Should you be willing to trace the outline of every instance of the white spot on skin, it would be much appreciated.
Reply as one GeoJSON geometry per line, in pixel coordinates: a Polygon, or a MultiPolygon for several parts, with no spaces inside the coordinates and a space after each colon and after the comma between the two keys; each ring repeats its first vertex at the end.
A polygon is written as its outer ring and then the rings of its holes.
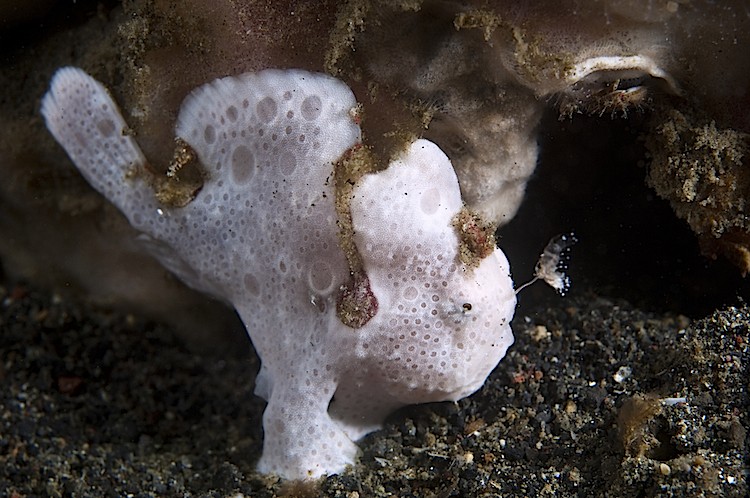
{"type": "Polygon", "coordinates": [[[305,98],[301,106],[301,111],[302,115],[306,120],[311,121],[316,120],[320,116],[322,103],[320,98],[316,95],[312,95],[305,98]]]}
{"type": "Polygon", "coordinates": [[[216,131],[214,126],[210,125],[209,125],[205,127],[203,137],[204,135],[204,139],[207,144],[212,144],[215,142],[216,138],[216,131]]]}
{"type": "Polygon", "coordinates": [[[279,166],[280,170],[283,175],[288,176],[292,174],[295,170],[297,165],[297,161],[295,157],[292,153],[288,152],[284,152],[279,158],[279,166]]]}
{"type": "Polygon", "coordinates": [[[226,114],[229,121],[233,123],[237,121],[238,115],[238,111],[236,107],[234,106],[229,106],[227,109],[226,114]]]}
{"type": "Polygon", "coordinates": [[[439,189],[433,188],[428,190],[423,193],[420,202],[420,206],[423,212],[428,215],[435,213],[439,207],[440,203],[440,194],[439,189]]]}
{"type": "Polygon", "coordinates": [[[325,260],[318,260],[311,264],[308,274],[308,281],[311,289],[318,295],[327,295],[333,290],[334,276],[330,266],[325,260]]]}
{"type": "Polygon", "coordinates": [[[404,299],[411,301],[417,298],[418,294],[418,290],[414,286],[410,286],[406,288],[405,287],[403,294],[404,299]]]}
{"type": "Polygon", "coordinates": [[[256,111],[259,118],[263,123],[269,123],[276,117],[277,111],[277,105],[274,99],[270,97],[266,97],[259,102],[256,107],[256,111]]]}
{"type": "Polygon", "coordinates": [[[244,286],[248,293],[252,295],[258,295],[260,287],[257,280],[254,275],[248,273],[244,275],[243,282],[244,286]]]}
{"type": "Polygon", "coordinates": [[[236,183],[242,185],[247,183],[252,179],[255,168],[255,158],[253,154],[247,146],[241,144],[237,146],[232,154],[231,163],[232,177],[236,183]]]}

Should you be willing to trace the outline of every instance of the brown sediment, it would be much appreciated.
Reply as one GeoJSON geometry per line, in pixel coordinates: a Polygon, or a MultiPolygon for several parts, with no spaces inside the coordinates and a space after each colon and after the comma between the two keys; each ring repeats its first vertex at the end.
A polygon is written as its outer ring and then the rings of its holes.
{"type": "Polygon", "coordinates": [[[514,46],[513,54],[516,70],[526,81],[534,83],[546,79],[556,80],[561,78],[573,68],[574,58],[572,54],[568,54],[562,51],[549,49],[541,37],[527,32],[520,26],[510,26],[509,28],[514,46]]]}
{"type": "Polygon", "coordinates": [[[178,136],[175,140],[175,148],[173,158],[169,165],[166,176],[161,176],[157,173],[154,186],[156,199],[167,207],[183,207],[193,200],[203,186],[207,173],[198,158],[194,149],[186,142],[178,136]]]}
{"type": "Polygon", "coordinates": [[[495,11],[479,9],[476,10],[458,13],[454,19],[454,26],[456,30],[467,29],[479,29],[482,31],[484,40],[489,42],[493,33],[501,24],[501,18],[495,11]]]}
{"type": "Polygon", "coordinates": [[[373,11],[408,12],[418,12],[422,7],[424,0],[347,0],[340,3],[335,16],[335,22],[330,32],[328,47],[326,52],[324,65],[326,72],[334,76],[361,77],[360,68],[355,69],[356,65],[353,59],[358,35],[370,27],[370,29],[381,27],[379,19],[374,15],[373,11]]]}
{"type": "Polygon", "coordinates": [[[656,396],[648,396],[637,394],[624,401],[618,413],[617,422],[620,441],[625,451],[628,456],[643,456],[653,444],[659,444],[648,432],[646,427],[662,410],[662,405],[656,396]]]}
{"type": "Polygon", "coordinates": [[[667,199],[678,216],[686,221],[699,238],[702,250],[710,257],[721,255],[728,257],[746,275],[750,270],[750,176],[747,166],[748,135],[732,129],[722,129],[713,121],[689,110],[668,109],[662,112],[656,112],[646,143],[652,157],[647,183],[663,198],[667,199]]]}
{"type": "Polygon", "coordinates": [[[209,10],[201,0],[173,1],[136,0],[124,3],[125,21],[118,26],[118,53],[120,83],[117,89],[123,97],[123,110],[139,134],[139,143],[145,155],[156,164],[167,165],[172,152],[168,146],[176,115],[182,100],[191,90],[216,78],[269,68],[296,68],[314,71],[323,70],[328,35],[333,26],[338,3],[333,0],[306,2],[291,0],[221,1],[213,2],[209,10]]]}
{"type": "Polygon", "coordinates": [[[729,228],[719,239],[707,237],[704,237],[699,240],[700,247],[702,252],[710,257],[715,257],[720,254],[737,267],[745,277],[750,271],[750,232],[739,228],[729,228]]]}
{"type": "Polygon", "coordinates": [[[470,268],[477,267],[483,259],[489,256],[496,249],[496,242],[494,234],[496,229],[494,224],[483,221],[478,215],[464,206],[453,219],[453,225],[457,232],[459,240],[459,258],[462,263],[470,268]]]}
{"type": "Polygon", "coordinates": [[[364,35],[371,34],[379,29],[387,29],[391,16],[401,16],[420,11],[423,0],[373,2],[369,0],[352,0],[341,4],[336,14],[336,20],[329,37],[324,66],[326,72],[343,80],[352,88],[368,117],[367,121],[362,123],[363,132],[367,137],[367,144],[376,156],[380,164],[387,164],[401,153],[427,129],[435,112],[435,106],[405,93],[403,87],[396,87],[372,77],[368,59],[368,52],[363,46],[363,39],[365,44],[372,43],[371,39],[364,35]]]}
{"type": "Polygon", "coordinates": [[[361,75],[353,69],[352,55],[357,34],[365,29],[366,19],[371,9],[371,2],[367,0],[350,0],[341,4],[336,13],[336,20],[329,36],[329,47],[325,54],[324,67],[326,72],[334,76],[344,73],[358,80],[361,75]]]}
{"type": "Polygon", "coordinates": [[[349,281],[342,285],[338,293],[336,305],[337,316],[343,324],[355,329],[360,328],[366,324],[369,320],[375,316],[378,310],[378,301],[371,289],[369,279],[363,270],[352,275],[349,281]]]}
{"type": "Polygon", "coordinates": [[[337,215],[337,224],[339,228],[339,239],[340,245],[346,256],[352,274],[364,273],[362,261],[353,239],[354,231],[351,213],[351,201],[354,188],[357,182],[363,175],[375,171],[377,162],[375,157],[370,148],[361,144],[356,144],[345,153],[340,160],[334,164],[335,207],[337,215]]]}
{"type": "Polygon", "coordinates": [[[333,179],[334,183],[339,243],[347,259],[350,271],[350,278],[341,288],[337,297],[337,316],[345,325],[357,329],[367,323],[377,312],[378,302],[371,290],[361,257],[354,240],[354,230],[351,212],[351,201],[356,183],[364,175],[376,170],[377,159],[370,148],[359,143],[347,151],[334,165],[333,179]]]}

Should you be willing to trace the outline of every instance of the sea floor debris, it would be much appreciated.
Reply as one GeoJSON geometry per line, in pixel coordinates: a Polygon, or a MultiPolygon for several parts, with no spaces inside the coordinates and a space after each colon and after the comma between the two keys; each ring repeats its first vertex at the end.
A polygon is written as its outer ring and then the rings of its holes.
{"type": "MultiPolygon", "coordinates": [[[[593,496],[608,488],[610,496],[747,496],[749,401],[747,391],[750,356],[750,310],[745,306],[727,307],[701,320],[691,321],[684,316],[642,312],[625,303],[589,293],[560,299],[555,306],[521,310],[514,323],[518,341],[484,388],[466,400],[408,408],[390,417],[384,429],[364,438],[361,463],[308,489],[309,496],[480,496],[593,496]],[[686,402],[662,403],[655,410],[633,411],[634,400],[684,397],[686,402]],[[632,374],[618,383],[614,377],[623,365],[632,369],[632,374]],[[625,448],[634,433],[641,443],[625,448]]],[[[169,327],[19,286],[0,288],[2,380],[4,387],[0,403],[3,436],[0,451],[0,487],[11,496],[99,496],[103,494],[145,496],[284,496],[291,489],[253,471],[261,445],[259,420],[263,407],[243,373],[257,361],[249,349],[220,357],[188,351],[169,327]]]]}

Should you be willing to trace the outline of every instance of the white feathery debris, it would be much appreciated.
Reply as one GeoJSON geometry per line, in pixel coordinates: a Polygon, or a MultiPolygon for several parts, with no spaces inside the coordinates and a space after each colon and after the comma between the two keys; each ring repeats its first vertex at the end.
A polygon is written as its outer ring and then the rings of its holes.
{"type": "Polygon", "coordinates": [[[552,238],[546,245],[537,262],[534,273],[534,278],[530,281],[520,286],[516,290],[516,295],[525,288],[539,280],[542,280],[555,289],[560,296],[564,296],[568,291],[570,287],[570,278],[566,273],[570,256],[570,249],[578,240],[573,232],[559,235],[552,238]]]}

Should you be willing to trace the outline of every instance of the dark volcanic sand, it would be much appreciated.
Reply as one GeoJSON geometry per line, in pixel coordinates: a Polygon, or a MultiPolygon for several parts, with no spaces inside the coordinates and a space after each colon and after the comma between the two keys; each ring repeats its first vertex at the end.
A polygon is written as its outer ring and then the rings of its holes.
{"type": "Polygon", "coordinates": [[[251,394],[258,363],[248,342],[243,352],[197,354],[188,350],[170,328],[131,316],[72,302],[19,285],[1,289],[0,381],[3,387],[0,408],[0,496],[233,496],[402,496],[747,496],[748,363],[750,359],[750,307],[730,307],[693,323],[683,316],[648,314],[592,294],[558,301],[557,306],[517,315],[513,323],[517,341],[481,391],[463,401],[407,408],[391,417],[385,428],[363,439],[361,462],[342,475],[327,478],[317,487],[291,488],[253,471],[260,450],[262,402],[251,394]],[[658,399],[684,396],[687,401],[666,406],[658,399]]]}

